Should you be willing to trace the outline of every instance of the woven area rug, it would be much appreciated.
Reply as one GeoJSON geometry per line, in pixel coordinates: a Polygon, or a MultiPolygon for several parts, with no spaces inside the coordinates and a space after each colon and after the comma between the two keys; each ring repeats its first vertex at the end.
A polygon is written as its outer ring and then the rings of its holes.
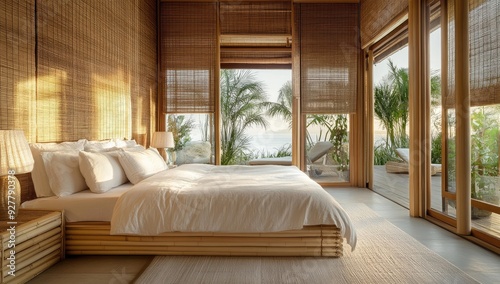
{"type": "Polygon", "coordinates": [[[374,212],[364,204],[347,204],[343,206],[350,216],[355,225],[358,236],[358,243],[355,251],[351,252],[349,246],[344,243],[345,252],[343,257],[338,258],[292,257],[245,257],[173,256],[157,256],[137,280],[136,283],[420,283],[478,283],[462,271],[374,212]]]}

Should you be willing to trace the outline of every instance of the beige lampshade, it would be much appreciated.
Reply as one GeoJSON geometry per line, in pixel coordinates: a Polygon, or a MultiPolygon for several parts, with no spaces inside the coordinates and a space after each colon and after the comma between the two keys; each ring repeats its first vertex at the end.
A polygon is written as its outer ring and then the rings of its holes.
{"type": "Polygon", "coordinates": [[[174,140],[172,132],[155,132],[152,137],[151,146],[151,147],[158,148],[174,148],[175,146],[174,140]]]}
{"type": "Polygon", "coordinates": [[[34,162],[29,145],[22,130],[0,130],[0,176],[10,175],[9,171],[14,171],[14,174],[21,174],[31,172],[34,166],[34,162]]]}

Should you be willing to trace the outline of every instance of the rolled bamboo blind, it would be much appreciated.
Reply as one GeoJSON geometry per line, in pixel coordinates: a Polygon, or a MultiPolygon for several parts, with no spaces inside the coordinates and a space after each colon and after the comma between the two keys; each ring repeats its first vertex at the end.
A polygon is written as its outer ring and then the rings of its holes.
{"type": "MultiPolygon", "coordinates": [[[[499,27],[498,22],[498,15],[500,15],[500,3],[495,0],[469,0],[469,45],[470,59],[469,63],[470,69],[470,106],[478,106],[496,104],[500,104],[500,37],[498,31],[499,27]]],[[[448,1],[448,92],[445,99],[446,108],[455,108],[455,43],[454,12],[454,1],[448,1]]]]}
{"type": "Polygon", "coordinates": [[[232,34],[262,34],[266,35],[279,34],[291,35],[291,1],[283,1],[277,0],[272,2],[266,1],[246,1],[220,2],[220,31],[221,35],[232,34]]]}
{"type": "Polygon", "coordinates": [[[382,32],[384,28],[388,25],[397,17],[401,15],[404,11],[408,9],[408,0],[361,0],[361,11],[360,15],[361,35],[361,46],[365,47],[366,45],[382,32]]]}
{"type": "Polygon", "coordinates": [[[26,136],[27,140],[31,142],[35,141],[36,134],[35,115],[36,110],[35,45],[35,24],[34,1],[27,1],[4,0],[0,2],[0,129],[22,129],[26,136]]]}
{"type": "Polygon", "coordinates": [[[300,6],[300,63],[301,107],[302,113],[321,114],[355,113],[357,92],[360,50],[359,35],[359,15],[358,4],[295,4],[300,6]]]}
{"type": "Polygon", "coordinates": [[[499,19],[500,11],[500,2],[497,0],[470,0],[469,5],[469,30],[470,52],[470,74],[471,106],[475,106],[495,104],[500,104],[500,33],[499,35],[500,23],[499,19]]]}
{"type": "Polygon", "coordinates": [[[218,50],[217,15],[217,3],[199,3],[161,2],[160,7],[160,32],[161,72],[163,79],[165,104],[162,109],[167,113],[213,113],[215,109],[215,94],[219,91],[215,89],[215,72],[218,72],[217,64],[219,56],[218,50]]]}
{"type": "Polygon", "coordinates": [[[275,1],[253,1],[233,2],[225,1],[220,3],[220,15],[219,17],[221,37],[225,37],[235,35],[239,38],[245,38],[245,44],[237,43],[237,47],[222,45],[220,55],[222,67],[232,66],[229,64],[245,64],[246,66],[258,64],[291,66],[291,45],[285,40],[287,35],[291,40],[291,8],[292,6],[291,1],[279,0],[275,1]],[[263,41],[258,37],[263,35],[267,37],[272,36],[280,36],[276,42],[271,44],[268,39],[263,41]]]}

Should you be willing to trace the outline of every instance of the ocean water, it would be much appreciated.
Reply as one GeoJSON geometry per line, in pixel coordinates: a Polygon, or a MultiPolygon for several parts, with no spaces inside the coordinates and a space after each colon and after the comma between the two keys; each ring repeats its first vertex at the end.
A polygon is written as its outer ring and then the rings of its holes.
{"type": "Polygon", "coordinates": [[[251,147],[254,153],[275,153],[281,148],[286,145],[290,145],[292,140],[291,130],[289,133],[283,132],[277,132],[270,131],[263,133],[255,133],[250,135],[252,139],[251,143],[251,147]]]}

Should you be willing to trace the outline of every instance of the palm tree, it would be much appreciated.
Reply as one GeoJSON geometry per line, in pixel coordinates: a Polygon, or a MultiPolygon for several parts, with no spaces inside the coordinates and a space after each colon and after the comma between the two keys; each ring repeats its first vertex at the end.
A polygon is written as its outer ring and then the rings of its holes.
{"type": "MultiPolygon", "coordinates": [[[[375,87],[374,96],[374,109],[375,115],[381,122],[387,131],[386,136],[386,147],[394,149],[400,147],[408,147],[409,140],[406,131],[409,120],[409,80],[408,69],[404,68],[399,68],[389,59],[389,74],[382,83],[375,87]]],[[[440,79],[439,75],[435,74],[431,76],[431,100],[433,106],[439,103],[440,87],[440,79]]]]}
{"type": "Polygon", "coordinates": [[[264,91],[262,82],[256,81],[254,74],[248,70],[239,70],[227,69],[221,71],[220,89],[221,91],[221,119],[222,123],[221,134],[221,145],[222,151],[221,160],[221,164],[225,165],[238,163],[244,159],[250,143],[250,137],[244,132],[248,127],[255,126],[260,126],[267,129],[268,123],[264,117],[268,104],[266,103],[267,97],[264,91]]]}
{"type": "MultiPolygon", "coordinates": [[[[326,132],[324,136],[322,131],[317,139],[320,140],[331,141],[334,145],[334,149],[332,152],[333,159],[340,164],[346,164],[348,158],[346,153],[342,153],[342,146],[347,140],[348,135],[347,130],[347,115],[341,114],[337,115],[323,114],[315,114],[313,115],[308,115],[308,118],[306,128],[306,138],[307,144],[310,148],[315,142],[308,131],[308,127],[312,125],[319,125],[322,129],[326,127],[326,132]]],[[[275,117],[279,117],[288,122],[290,129],[292,126],[292,104],[293,98],[291,81],[288,81],[280,88],[277,103],[269,103],[268,115],[275,117]]]]}
{"type": "Polygon", "coordinates": [[[276,103],[269,103],[268,115],[272,117],[280,117],[284,120],[288,122],[290,130],[292,127],[292,103],[293,99],[292,92],[292,81],[287,81],[279,90],[278,98],[276,103]]]}

